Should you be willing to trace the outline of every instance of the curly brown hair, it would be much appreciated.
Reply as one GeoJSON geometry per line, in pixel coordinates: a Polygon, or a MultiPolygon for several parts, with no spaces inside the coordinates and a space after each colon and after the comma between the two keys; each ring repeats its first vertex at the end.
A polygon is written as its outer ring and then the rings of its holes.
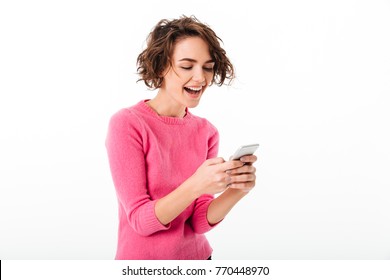
{"type": "Polygon", "coordinates": [[[221,46],[222,41],[210,27],[205,24],[200,22],[195,16],[182,16],[181,18],[172,20],[163,19],[159,21],[147,38],[147,46],[145,50],[140,53],[137,59],[137,71],[141,78],[137,81],[143,80],[147,87],[154,89],[160,88],[163,81],[163,74],[166,69],[171,66],[171,60],[175,45],[179,40],[190,37],[201,37],[209,46],[210,54],[214,63],[212,84],[214,83],[221,87],[224,84],[225,80],[229,80],[228,85],[235,78],[234,69],[232,64],[226,55],[226,51],[221,46]]]}

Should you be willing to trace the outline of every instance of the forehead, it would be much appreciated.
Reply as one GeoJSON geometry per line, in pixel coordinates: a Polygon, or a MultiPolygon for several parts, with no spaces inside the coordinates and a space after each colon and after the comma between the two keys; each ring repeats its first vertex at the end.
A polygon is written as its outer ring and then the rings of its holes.
{"type": "Polygon", "coordinates": [[[180,60],[184,58],[190,58],[200,62],[205,62],[211,60],[210,49],[209,51],[209,46],[206,41],[199,37],[187,37],[176,42],[173,52],[173,60],[180,60]]]}

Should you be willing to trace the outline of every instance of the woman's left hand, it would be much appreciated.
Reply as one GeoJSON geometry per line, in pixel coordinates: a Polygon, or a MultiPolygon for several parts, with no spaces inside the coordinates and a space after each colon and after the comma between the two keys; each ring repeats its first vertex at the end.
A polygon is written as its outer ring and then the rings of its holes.
{"type": "Polygon", "coordinates": [[[227,170],[226,173],[230,175],[231,180],[228,186],[229,188],[236,189],[240,190],[244,192],[248,192],[252,190],[255,185],[256,179],[256,174],[255,176],[256,168],[252,164],[257,161],[257,157],[254,155],[250,155],[246,156],[240,157],[240,161],[246,164],[241,167],[235,169],[227,170]]]}

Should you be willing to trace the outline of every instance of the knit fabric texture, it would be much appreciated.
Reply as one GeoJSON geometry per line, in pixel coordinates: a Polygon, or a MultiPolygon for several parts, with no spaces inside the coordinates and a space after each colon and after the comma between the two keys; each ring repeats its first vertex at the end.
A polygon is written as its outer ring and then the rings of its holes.
{"type": "Polygon", "coordinates": [[[112,177],[118,200],[119,215],[118,236],[116,259],[138,259],[147,260],[170,259],[205,260],[211,255],[212,249],[204,234],[215,226],[208,223],[206,216],[208,207],[213,199],[213,195],[203,195],[191,203],[180,215],[167,225],[161,224],[157,218],[154,210],[156,201],[173,191],[192,175],[205,160],[217,156],[218,150],[219,135],[217,129],[206,119],[195,116],[186,109],[186,115],[182,118],[160,116],[143,100],[132,107],[121,109],[110,118],[106,141],[106,145],[112,177]]]}

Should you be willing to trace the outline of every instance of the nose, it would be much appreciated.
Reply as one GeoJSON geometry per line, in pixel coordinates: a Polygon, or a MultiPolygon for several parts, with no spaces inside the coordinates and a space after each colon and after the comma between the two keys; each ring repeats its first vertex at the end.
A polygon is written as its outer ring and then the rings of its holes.
{"type": "Polygon", "coordinates": [[[201,68],[199,69],[198,69],[194,72],[193,79],[195,82],[201,84],[202,86],[206,84],[206,77],[203,69],[201,68]]]}

